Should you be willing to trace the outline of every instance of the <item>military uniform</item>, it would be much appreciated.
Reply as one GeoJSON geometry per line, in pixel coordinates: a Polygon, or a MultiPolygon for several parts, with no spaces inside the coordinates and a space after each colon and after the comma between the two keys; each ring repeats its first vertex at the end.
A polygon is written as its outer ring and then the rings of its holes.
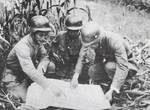
{"type": "MultiPolygon", "coordinates": [[[[81,73],[82,68],[85,63],[86,63],[86,59],[91,59],[91,58],[87,58],[92,56],[93,58],[92,57],[92,63],[88,71],[88,74],[93,81],[105,82],[110,80],[110,79],[112,80],[111,87],[113,87],[118,93],[122,84],[123,85],[128,73],[130,67],[128,65],[128,55],[132,54],[130,52],[130,48],[128,48],[127,44],[123,38],[118,34],[111,32],[105,31],[104,29],[100,28],[98,28],[96,36],[98,38],[93,38],[91,39],[86,37],[84,40],[82,35],[82,41],[83,45],[80,52],[80,56],[77,63],[75,71],[75,73],[81,73]],[[87,44],[86,42],[84,46],[84,42],[86,41],[88,41],[89,39],[90,42],[95,40],[97,46],[93,52],[87,52],[91,50],[90,46],[87,46],[88,42],[87,44]],[[85,54],[83,54],[85,50],[86,50],[85,54]],[[87,48],[89,49],[86,49],[87,48]]],[[[90,45],[92,45],[91,43],[90,45]]]]}
{"type": "Polygon", "coordinates": [[[74,15],[71,15],[67,16],[66,20],[65,21],[65,25],[67,30],[66,31],[62,31],[58,33],[56,41],[58,45],[58,49],[60,54],[62,57],[64,61],[64,66],[63,64],[59,70],[62,72],[63,69],[63,71],[66,75],[67,78],[73,77],[72,76],[71,74],[73,73],[75,66],[76,63],[79,56],[79,54],[81,46],[80,35],[80,31],[79,31],[82,27],[82,18],[79,16],[72,14],[74,15]]]}
{"type": "Polygon", "coordinates": [[[79,54],[81,46],[81,42],[79,38],[79,36],[73,39],[71,39],[67,32],[68,31],[62,31],[58,34],[57,38],[57,42],[59,46],[60,55],[61,55],[64,61],[64,63],[63,67],[60,68],[67,72],[70,72],[74,70],[75,66],[76,63],[79,56],[79,54]]]}
{"type": "Polygon", "coordinates": [[[47,79],[47,78],[44,77],[44,73],[46,72],[47,67],[54,68],[53,70],[55,69],[55,65],[49,61],[48,55],[46,50],[42,44],[43,44],[43,41],[41,41],[41,39],[43,40],[43,38],[45,42],[45,36],[47,36],[49,31],[51,31],[51,27],[49,26],[49,22],[47,18],[42,16],[36,16],[31,19],[32,22],[31,27],[31,33],[25,36],[18,42],[10,52],[7,58],[6,64],[6,68],[3,74],[3,76],[2,80],[6,86],[8,90],[8,91],[12,92],[20,97],[25,101],[26,91],[28,86],[31,82],[30,83],[31,80],[34,81],[44,88],[48,84],[46,83],[47,79]],[[39,34],[37,33],[38,31],[39,33],[39,34]]]}
{"type": "Polygon", "coordinates": [[[17,44],[16,45],[10,52],[7,58],[6,66],[8,70],[9,69],[12,70],[13,74],[18,78],[16,79],[21,81],[26,78],[25,75],[27,73],[33,73],[31,74],[35,73],[36,75],[36,71],[35,68],[37,68],[38,61],[37,63],[37,60],[39,56],[41,60],[43,58],[45,57],[45,60],[49,60],[48,59],[47,53],[44,47],[40,47],[34,44],[33,40],[31,39],[30,34],[21,39],[21,41],[17,44]]]}

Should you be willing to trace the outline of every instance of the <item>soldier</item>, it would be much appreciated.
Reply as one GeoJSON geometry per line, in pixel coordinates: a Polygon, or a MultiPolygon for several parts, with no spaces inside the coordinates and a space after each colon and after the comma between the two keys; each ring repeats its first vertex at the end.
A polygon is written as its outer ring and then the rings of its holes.
{"type": "Polygon", "coordinates": [[[99,82],[100,83],[112,80],[109,90],[107,91],[105,95],[108,100],[112,100],[112,94],[114,91],[118,93],[119,93],[121,86],[123,85],[126,78],[128,74],[128,60],[127,58],[129,54],[130,56],[130,51],[123,38],[118,34],[112,32],[108,32],[101,28],[100,28],[98,24],[94,22],[88,22],[81,30],[81,37],[82,47],[80,51],[80,55],[78,59],[78,61],[76,65],[75,72],[73,78],[71,82],[71,87],[76,87],[78,83],[78,78],[85,63],[89,62],[91,66],[89,67],[88,72],[89,77],[95,82],[99,82]]]}
{"type": "MultiPolygon", "coordinates": [[[[81,29],[83,24],[82,19],[82,17],[80,16],[74,15],[76,14],[70,14],[72,15],[68,15],[65,21],[65,23],[66,31],[63,31],[59,32],[56,40],[59,46],[58,46],[60,53],[60,54],[62,57],[64,61],[64,66],[61,65],[61,66],[60,70],[64,69],[63,70],[64,73],[73,71],[79,55],[80,47],[81,49],[80,33],[80,29],[81,29]]],[[[67,76],[70,77],[70,76],[71,75],[67,76]]]]}
{"type": "Polygon", "coordinates": [[[51,68],[52,72],[55,68],[55,64],[49,61],[47,54],[47,52],[43,45],[46,41],[47,43],[47,37],[50,36],[49,34],[54,32],[55,29],[54,29],[53,25],[49,23],[49,21],[46,17],[42,16],[33,16],[31,20],[31,32],[19,41],[10,52],[7,58],[6,66],[6,70],[4,73],[3,79],[2,79],[7,88],[11,93],[25,101],[26,95],[27,86],[26,82],[30,81],[29,80],[29,79],[35,82],[41,86],[42,88],[46,89],[51,86],[51,87],[52,92],[53,90],[57,93],[59,93],[59,89],[56,87],[50,85],[53,85],[48,83],[47,79],[44,75],[44,74],[46,71],[47,67],[51,68]],[[39,57],[39,58],[36,57],[40,56],[39,57]]]}

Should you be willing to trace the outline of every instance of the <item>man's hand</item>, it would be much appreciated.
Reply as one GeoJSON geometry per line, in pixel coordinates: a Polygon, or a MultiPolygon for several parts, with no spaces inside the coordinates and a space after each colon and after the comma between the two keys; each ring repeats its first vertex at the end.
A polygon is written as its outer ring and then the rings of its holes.
{"type": "Polygon", "coordinates": [[[75,73],[71,81],[71,88],[76,88],[78,85],[78,80],[79,74],[77,73],[75,73]]]}
{"type": "Polygon", "coordinates": [[[112,101],[112,97],[113,91],[111,88],[105,95],[107,100],[112,101]]]}

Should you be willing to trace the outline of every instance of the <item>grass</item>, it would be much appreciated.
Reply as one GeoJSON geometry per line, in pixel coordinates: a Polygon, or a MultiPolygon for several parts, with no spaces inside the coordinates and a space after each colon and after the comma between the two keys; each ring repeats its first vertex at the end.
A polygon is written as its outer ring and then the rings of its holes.
{"type": "Polygon", "coordinates": [[[131,9],[134,11],[129,11],[129,8],[124,6],[121,6],[113,4],[108,1],[104,0],[96,0],[99,2],[95,3],[90,1],[85,0],[88,2],[83,2],[83,0],[82,1],[82,3],[78,2],[80,6],[84,4],[85,5],[89,5],[91,10],[93,19],[97,22],[107,30],[119,33],[123,35],[125,35],[129,37],[135,41],[143,41],[150,38],[150,15],[143,11],[139,11],[134,9],[131,9]]]}

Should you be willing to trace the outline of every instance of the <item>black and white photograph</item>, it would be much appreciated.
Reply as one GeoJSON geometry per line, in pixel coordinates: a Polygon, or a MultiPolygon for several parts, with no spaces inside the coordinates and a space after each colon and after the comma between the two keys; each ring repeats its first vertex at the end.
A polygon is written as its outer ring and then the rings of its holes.
{"type": "Polygon", "coordinates": [[[150,110],[150,0],[0,0],[0,110],[150,110]]]}

